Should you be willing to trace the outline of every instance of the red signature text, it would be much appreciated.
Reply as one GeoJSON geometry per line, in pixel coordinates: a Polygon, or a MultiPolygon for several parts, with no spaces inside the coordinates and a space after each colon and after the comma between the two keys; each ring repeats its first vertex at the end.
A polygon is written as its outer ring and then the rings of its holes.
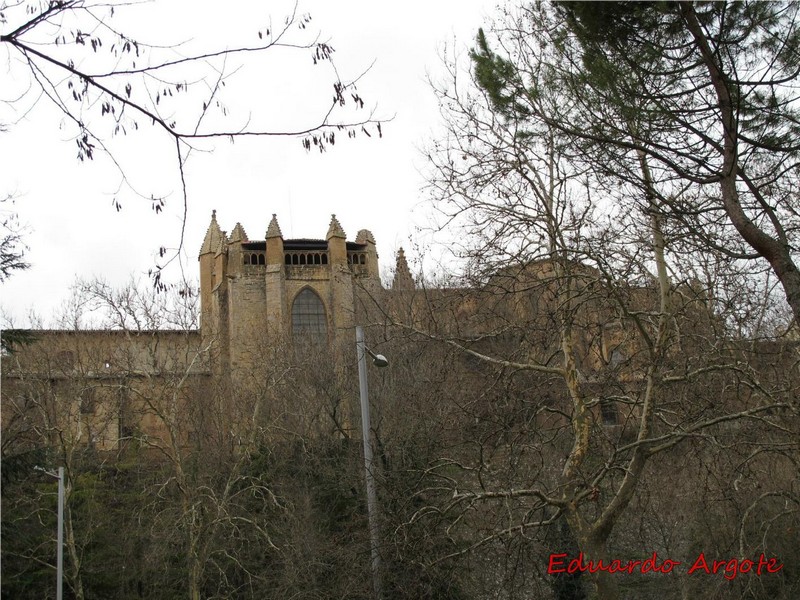
{"type": "MultiPolygon", "coordinates": [[[[668,574],[683,563],[669,559],[660,560],[656,552],[644,560],[587,560],[582,552],[570,559],[568,553],[554,553],[549,556],[548,574],[557,574],[594,573],[601,572],[630,574],[635,573],[659,573],[668,574]]],[[[721,560],[709,560],[702,551],[688,569],[687,574],[705,573],[710,575],[721,574],[725,579],[733,580],[740,574],[752,574],[757,575],[778,573],[784,566],[775,558],[768,558],[761,554],[754,560],[733,558],[721,560]]]]}

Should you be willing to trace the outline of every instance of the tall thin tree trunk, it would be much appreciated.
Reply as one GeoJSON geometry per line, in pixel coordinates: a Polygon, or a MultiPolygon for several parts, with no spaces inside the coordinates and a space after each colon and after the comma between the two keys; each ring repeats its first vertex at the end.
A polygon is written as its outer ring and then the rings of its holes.
{"type": "MultiPolygon", "coordinates": [[[[782,286],[796,324],[800,326],[800,271],[791,256],[791,248],[779,220],[773,218],[769,219],[776,231],[777,238],[770,235],[750,219],[741,205],[737,183],[740,172],[738,149],[738,126],[737,111],[725,76],[716,61],[715,55],[699,22],[694,8],[691,2],[678,3],[681,14],[696,43],[706,67],[717,98],[720,111],[723,131],[722,155],[723,161],[720,177],[720,187],[724,208],[730,221],[741,236],[758,254],[767,260],[782,286]]],[[[764,206],[769,216],[773,216],[770,206],[764,206]]],[[[751,187],[754,194],[759,192],[751,187]]]]}

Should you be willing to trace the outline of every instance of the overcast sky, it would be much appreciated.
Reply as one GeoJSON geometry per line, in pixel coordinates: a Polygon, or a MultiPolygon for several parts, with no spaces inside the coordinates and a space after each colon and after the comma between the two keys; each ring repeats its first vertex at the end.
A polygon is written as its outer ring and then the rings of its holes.
{"type": "MultiPolygon", "coordinates": [[[[383,126],[383,138],[338,136],[336,145],[325,153],[306,152],[296,138],[262,138],[202,145],[186,162],[189,209],[186,221],[184,270],[189,277],[196,278],[197,254],[214,208],[221,227],[229,232],[240,221],[251,239],[262,239],[272,213],[276,213],[285,237],[324,238],[332,212],[336,214],[351,241],[359,229],[369,228],[376,237],[382,270],[392,266],[396,249],[403,245],[412,259],[419,255],[414,244],[427,244],[428,237],[416,228],[428,224],[431,208],[423,192],[425,162],[420,150],[442,124],[428,78],[442,78],[442,52],[465,54],[478,29],[494,15],[495,2],[483,0],[447,0],[388,3],[322,0],[301,2],[299,10],[311,14],[312,22],[293,39],[310,40],[318,29],[334,49],[335,65],[343,79],[353,78],[372,65],[357,86],[366,104],[362,116],[374,108],[376,118],[392,119],[383,126]]],[[[44,99],[35,104],[30,93],[19,102],[7,104],[30,87],[30,80],[13,51],[0,48],[0,122],[8,126],[0,145],[0,192],[17,196],[13,208],[27,227],[25,237],[31,269],[14,274],[0,289],[5,325],[27,326],[31,310],[43,317],[46,323],[63,302],[74,279],[99,277],[117,284],[138,276],[148,286],[146,273],[155,263],[158,246],[178,246],[183,210],[173,150],[167,138],[150,129],[113,140],[115,154],[130,184],[147,197],[152,193],[166,197],[166,211],[156,216],[150,204],[120,185],[119,172],[105,156],[81,163],[64,117],[44,99]],[[120,213],[111,204],[115,198],[123,204],[120,213]]],[[[117,11],[113,24],[146,42],[162,45],[182,43],[180,53],[258,42],[257,33],[272,23],[273,32],[294,4],[239,1],[222,3],[157,1],[117,11]]],[[[229,114],[228,126],[300,127],[314,122],[330,95],[325,67],[314,69],[308,51],[273,51],[265,61],[251,62],[229,79],[224,97],[229,114]]],[[[3,32],[17,25],[10,15],[3,32]]],[[[166,276],[175,280],[180,273],[173,268],[166,276]]],[[[230,73],[236,65],[232,60],[224,66],[230,73]]]]}

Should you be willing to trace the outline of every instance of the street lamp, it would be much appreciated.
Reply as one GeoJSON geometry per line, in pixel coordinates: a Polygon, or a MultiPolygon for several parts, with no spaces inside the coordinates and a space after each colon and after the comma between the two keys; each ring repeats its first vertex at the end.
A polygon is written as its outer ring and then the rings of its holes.
{"type": "Polygon", "coordinates": [[[374,353],[365,345],[363,327],[356,326],[356,343],[358,362],[360,397],[366,485],[367,495],[367,505],[370,535],[371,562],[373,585],[376,600],[382,600],[382,588],[380,574],[380,559],[378,542],[377,503],[373,467],[373,457],[370,436],[370,419],[366,362],[366,355],[370,354],[376,367],[388,367],[388,360],[382,355],[374,353]]]}
{"type": "Polygon", "coordinates": [[[36,465],[34,469],[58,479],[58,511],[57,552],[57,589],[56,600],[62,600],[63,596],[63,534],[64,526],[63,522],[64,500],[64,467],[59,467],[57,473],[53,471],[49,471],[36,465]]]}

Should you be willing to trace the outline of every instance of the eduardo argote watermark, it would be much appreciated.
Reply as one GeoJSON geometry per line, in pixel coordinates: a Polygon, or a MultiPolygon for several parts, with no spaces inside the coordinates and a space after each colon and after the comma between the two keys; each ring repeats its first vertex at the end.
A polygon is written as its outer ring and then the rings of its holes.
{"type": "Polygon", "coordinates": [[[783,564],[773,557],[767,557],[762,553],[755,559],[742,558],[716,559],[707,557],[702,551],[692,563],[677,561],[668,558],[661,560],[654,551],[651,557],[641,560],[587,560],[582,552],[576,557],[571,557],[566,553],[554,553],[549,555],[547,574],[555,574],[595,573],[603,571],[610,573],[626,574],[641,573],[656,573],[667,574],[684,569],[686,574],[705,574],[710,575],[719,574],[731,581],[741,574],[752,574],[758,576],[777,573],[783,569],[783,564]]]}

